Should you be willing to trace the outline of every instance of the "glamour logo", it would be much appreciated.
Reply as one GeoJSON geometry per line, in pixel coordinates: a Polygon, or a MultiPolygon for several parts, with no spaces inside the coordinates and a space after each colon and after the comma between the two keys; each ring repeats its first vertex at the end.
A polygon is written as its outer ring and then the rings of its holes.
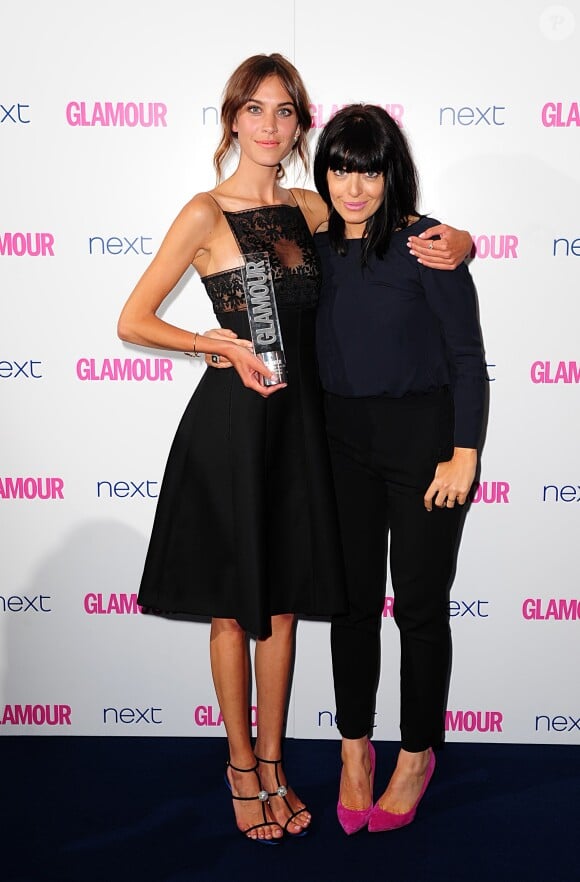
{"type": "Polygon", "coordinates": [[[578,362],[574,361],[560,361],[556,362],[548,361],[534,361],[531,366],[530,373],[533,384],[555,384],[559,383],[570,384],[576,384],[580,383],[580,366],[578,362]]]}
{"type": "Polygon", "coordinates": [[[35,612],[48,613],[52,612],[52,608],[47,604],[51,599],[51,595],[36,595],[32,597],[16,595],[0,596],[0,611],[5,612],[26,612],[30,611],[35,612]]]}
{"type": "Polygon", "coordinates": [[[382,615],[384,617],[393,618],[394,614],[394,597],[389,595],[385,596],[382,615]]]}
{"type": "Polygon", "coordinates": [[[145,709],[124,707],[119,709],[114,707],[103,708],[103,721],[106,725],[110,723],[117,724],[138,724],[142,723],[159,725],[163,722],[161,718],[156,718],[156,715],[161,715],[162,709],[157,707],[150,707],[145,709]]]}
{"type": "Polygon", "coordinates": [[[102,593],[87,593],[84,599],[84,609],[87,614],[109,615],[112,614],[136,614],[140,612],[141,608],[137,603],[137,594],[119,593],[104,594],[102,593]]]}
{"type": "Polygon", "coordinates": [[[26,104],[16,103],[9,106],[6,106],[0,103],[0,124],[9,123],[18,124],[29,124],[31,121],[27,114],[24,112],[30,109],[30,105],[26,104]]]}
{"type": "Polygon", "coordinates": [[[101,102],[77,102],[73,101],[66,105],[66,119],[69,125],[87,127],[95,126],[108,127],[166,127],[167,106],[160,102],[118,102],[114,103],[109,101],[101,102]]]}
{"type": "Polygon", "coordinates": [[[522,615],[525,620],[538,620],[545,621],[549,620],[564,621],[576,621],[580,619],[580,600],[573,598],[569,599],[559,598],[527,598],[523,601],[522,610],[522,615]]]}
{"type": "MultiPolygon", "coordinates": [[[[194,722],[197,727],[217,727],[223,725],[223,718],[221,712],[218,707],[210,705],[199,705],[194,710],[194,722]]],[[[250,707],[250,723],[252,727],[257,726],[258,719],[256,706],[250,707]]]]}
{"type": "Polygon", "coordinates": [[[137,483],[133,482],[117,481],[114,483],[107,481],[97,481],[97,497],[120,498],[131,498],[135,497],[148,498],[157,498],[158,494],[157,491],[151,492],[153,488],[158,486],[158,481],[153,481],[145,480],[137,483]]]}
{"type": "Polygon", "coordinates": [[[487,374],[486,378],[488,382],[493,382],[497,379],[496,378],[490,374],[490,369],[496,368],[498,366],[494,363],[486,363],[486,366],[487,374]]]}
{"type": "Polygon", "coordinates": [[[54,256],[54,235],[48,232],[5,232],[0,234],[0,256],[44,256],[54,256]]]}
{"type": "Polygon", "coordinates": [[[450,732],[502,732],[503,715],[500,711],[462,710],[455,711],[447,710],[445,716],[445,731],[450,732]]]}
{"type": "MultiPolygon", "coordinates": [[[[310,104],[310,110],[312,117],[312,128],[323,128],[330,119],[341,109],[347,106],[346,104],[335,104],[330,105],[316,104],[310,104]]],[[[380,105],[395,121],[401,128],[403,125],[404,105],[395,103],[385,104],[380,105]]]]}
{"type": "Polygon", "coordinates": [[[580,126],[580,108],[578,102],[565,103],[561,102],[549,102],[543,105],[541,115],[542,125],[545,127],[576,127],[580,126]]]}
{"type": "Polygon", "coordinates": [[[64,499],[64,480],[59,477],[0,477],[0,499],[64,499]]]}
{"type": "Polygon", "coordinates": [[[580,716],[576,717],[569,715],[558,715],[554,716],[544,715],[538,715],[535,719],[535,727],[536,731],[555,732],[569,732],[575,730],[580,731],[580,716]]]}
{"type": "Polygon", "coordinates": [[[26,360],[22,362],[7,360],[0,360],[0,379],[12,378],[33,379],[38,379],[43,377],[42,373],[38,372],[38,366],[43,363],[38,360],[26,360]]]}
{"type": "Polygon", "coordinates": [[[479,259],[518,259],[517,249],[519,241],[517,236],[510,234],[493,234],[491,235],[481,235],[473,237],[474,247],[473,256],[477,255],[479,259]]]}
{"type": "Polygon", "coordinates": [[[491,105],[485,108],[466,106],[457,108],[450,106],[440,107],[439,112],[439,124],[442,126],[447,124],[465,126],[478,126],[482,124],[488,126],[502,126],[506,124],[502,118],[502,113],[506,110],[506,106],[491,105]]]}
{"type": "Polygon", "coordinates": [[[509,503],[509,496],[510,486],[508,482],[500,481],[485,481],[475,484],[471,499],[473,503],[478,503],[483,502],[484,504],[501,503],[509,503]]]}
{"type": "Polygon", "coordinates": [[[152,242],[152,237],[146,237],[142,235],[132,238],[112,236],[107,238],[95,236],[89,238],[89,253],[103,255],[107,254],[112,255],[125,255],[131,253],[139,255],[153,255],[153,250],[147,250],[146,243],[152,242]]]}
{"type": "Polygon", "coordinates": [[[580,237],[570,240],[569,239],[562,237],[553,240],[553,256],[563,256],[567,257],[571,255],[574,256],[580,256],[580,237]]]}
{"type": "Polygon", "coordinates": [[[77,361],[76,372],[79,380],[88,381],[172,381],[173,361],[168,358],[111,358],[106,358],[101,361],[91,358],[82,358],[77,361]]]}
{"type": "Polygon", "coordinates": [[[278,337],[274,314],[274,293],[269,282],[269,266],[267,272],[264,260],[246,261],[246,280],[248,289],[247,296],[248,315],[254,332],[255,327],[256,343],[265,346],[278,342],[278,337]]]}
{"type": "Polygon", "coordinates": [[[71,706],[63,704],[56,704],[50,705],[46,704],[26,705],[17,704],[9,705],[0,706],[0,725],[15,725],[56,726],[71,725],[71,706]]]}
{"type": "MultiPolygon", "coordinates": [[[[453,600],[449,601],[449,615],[454,618],[459,617],[488,618],[489,614],[485,609],[489,602],[481,599],[475,599],[470,601],[460,600],[453,600]]],[[[394,596],[386,596],[383,608],[383,617],[394,618],[394,596]]]]}
{"type": "Polygon", "coordinates": [[[564,485],[560,486],[554,485],[544,485],[543,490],[543,495],[542,502],[552,501],[557,502],[580,502],[580,485],[564,485]]]}

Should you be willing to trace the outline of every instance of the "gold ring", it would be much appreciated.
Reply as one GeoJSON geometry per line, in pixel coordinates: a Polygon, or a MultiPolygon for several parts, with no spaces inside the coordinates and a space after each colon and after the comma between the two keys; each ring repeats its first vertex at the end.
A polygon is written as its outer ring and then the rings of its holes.
{"type": "Polygon", "coordinates": [[[434,246],[434,244],[432,240],[429,243],[429,249],[432,250],[434,246]]]}
{"type": "Polygon", "coordinates": [[[212,363],[217,364],[218,364],[220,360],[220,356],[216,354],[212,354],[211,357],[211,359],[212,363]]]}

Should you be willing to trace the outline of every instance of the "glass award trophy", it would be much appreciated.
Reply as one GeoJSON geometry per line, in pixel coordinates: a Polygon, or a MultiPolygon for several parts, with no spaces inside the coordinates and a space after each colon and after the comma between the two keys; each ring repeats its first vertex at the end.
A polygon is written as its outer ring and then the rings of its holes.
{"type": "Polygon", "coordinates": [[[269,257],[267,252],[244,253],[244,284],[250,330],[255,354],[262,359],[265,365],[273,374],[272,379],[262,376],[261,381],[263,385],[268,386],[287,382],[286,364],[269,257]]]}

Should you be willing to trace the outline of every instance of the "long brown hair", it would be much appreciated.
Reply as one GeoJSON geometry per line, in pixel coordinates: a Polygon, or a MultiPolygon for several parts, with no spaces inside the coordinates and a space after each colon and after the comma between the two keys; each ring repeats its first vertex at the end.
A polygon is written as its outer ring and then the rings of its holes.
{"type": "MultiPolygon", "coordinates": [[[[307,138],[312,122],[309,97],[301,77],[297,70],[291,62],[279,53],[261,54],[251,56],[239,65],[229,78],[224,89],[221,111],[222,137],[214,156],[214,163],[218,181],[221,180],[223,163],[235,144],[236,136],[232,129],[238,111],[254,94],[264,79],[273,75],[279,78],[292,100],[296,110],[300,131],[292,151],[299,156],[305,168],[308,169],[308,153],[307,138]]],[[[281,165],[278,171],[278,177],[284,176],[281,165]]]]}

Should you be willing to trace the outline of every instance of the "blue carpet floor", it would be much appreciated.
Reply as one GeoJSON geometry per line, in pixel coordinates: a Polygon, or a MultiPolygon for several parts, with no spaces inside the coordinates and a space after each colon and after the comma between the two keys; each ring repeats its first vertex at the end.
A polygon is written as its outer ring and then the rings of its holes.
{"type": "MultiPolygon", "coordinates": [[[[449,744],[439,752],[436,772],[414,823],[405,829],[383,834],[360,833],[347,838],[337,824],[335,810],[339,769],[339,742],[287,740],[284,764],[298,793],[307,801],[314,818],[310,835],[272,848],[249,843],[234,828],[232,807],[222,778],[227,749],[223,739],[24,737],[1,738],[2,772],[0,823],[0,879],[4,882],[216,882],[315,882],[360,882],[373,878],[380,882],[559,882],[580,880],[580,747],[449,744]]],[[[396,744],[377,741],[377,788],[386,782],[396,756],[396,744]]]]}

